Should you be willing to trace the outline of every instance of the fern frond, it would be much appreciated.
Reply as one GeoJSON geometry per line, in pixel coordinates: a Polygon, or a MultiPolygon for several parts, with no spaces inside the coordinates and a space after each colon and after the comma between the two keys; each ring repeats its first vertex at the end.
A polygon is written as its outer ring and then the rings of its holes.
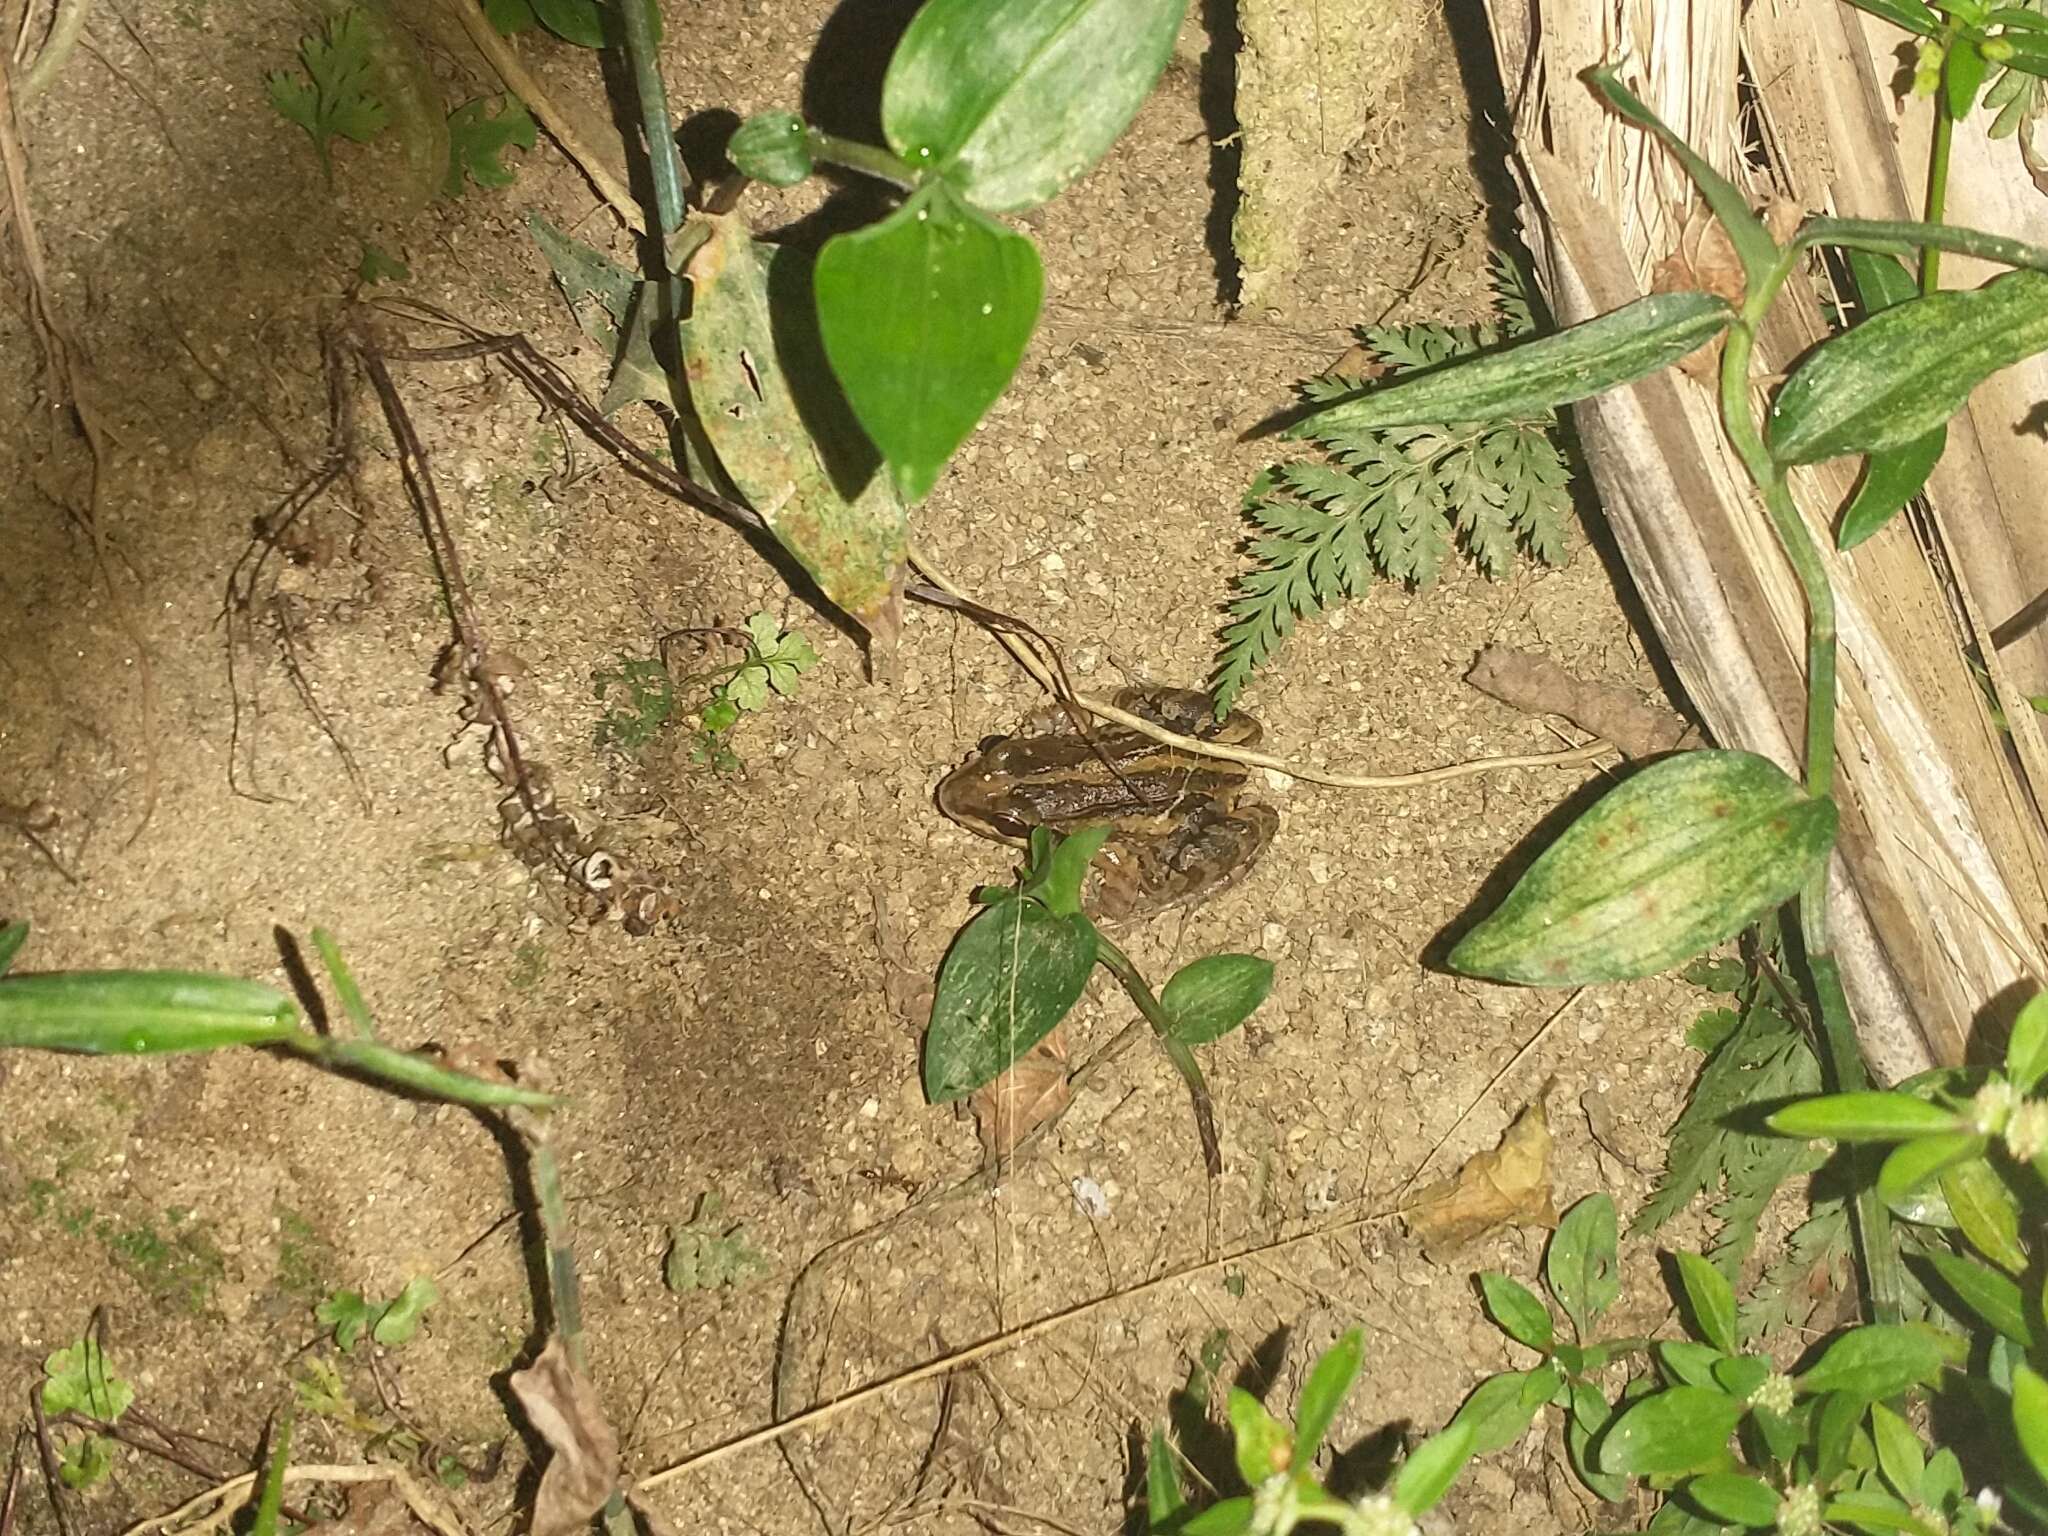
{"type": "Polygon", "coordinates": [[[1845,1196],[1817,1199],[1808,1218],[1788,1238],[1784,1252],[1767,1268],[1738,1310],[1739,1327],[1744,1338],[1753,1338],[1803,1324],[1815,1307],[1814,1273],[1824,1267],[1837,1287],[1847,1283],[1850,1237],[1849,1212],[1845,1196]]]}

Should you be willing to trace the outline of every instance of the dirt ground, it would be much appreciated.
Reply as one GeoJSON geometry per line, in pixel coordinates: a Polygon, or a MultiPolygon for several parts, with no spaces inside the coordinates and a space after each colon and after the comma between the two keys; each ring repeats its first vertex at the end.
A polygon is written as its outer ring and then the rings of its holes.
{"type": "MultiPolygon", "coordinates": [[[[321,329],[339,313],[367,232],[412,272],[395,290],[534,342],[593,390],[603,377],[524,228],[529,210],[631,259],[581,175],[550,143],[512,157],[517,182],[382,223],[377,152],[338,143],[336,187],[263,93],[318,16],[279,0],[101,3],[63,76],[20,115],[51,310],[75,337],[107,443],[95,521],[80,447],[54,403],[12,243],[1,323],[0,802],[58,811],[42,848],[0,825],[0,915],[34,921],[22,969],[171,966],[285,981],[278,936],[335,932],[390,1042],[535,1065],[574,1100],[560,1131],[595,1378],[639,1475],[751,1429],[785,1413],[1062,1309],[1101,1303],[981,1365],[663,1485],[651,1502],[679,1531],[1118,1530],[1139,1470],[1132,1450],[1213,1330],[1229,1331],[1224,1372],[1288,1411],[1313,1354],[1354,1321],[1369,1329],[1368,1377],[1335,1429],[1356,1492],[1490,1371],[1525,1363],[1479,1312],[1474,1270],[1533,1277],[1544,1234],[1511,1230],[1440,1266],[1374,1212],[1421,1167],[1449,1172],[1551,1079],[1558,1205],[1602,1187],[1635,1208],[1691,1075],[1682,1033],[1700,1001],[1673,982],[1565,995],[1475,984],[1426,963],[1508,852],[1594,775],[1515,770],[1378,795],[1264,777],[1283,825],[1261,867],[1218,901],[1131,932],[1126,945],[1152,976],[1217,948],[1270,956],[1279,982],[1251,1025],[1207,1056],[1228,1166],[1205,1182],[1184,1091],[1156,1052],[1131,1052],[1085,1090],[1056,1135],[992,1194],[916,1206],[976,1165],[973,1126],[922,1102],[917,1053],[935,965],[981,884],[1013,861],[936,814],[937,778],[1036,703],[1029,681],[971,624],[913,606],[894,678],[868,681],[858,652],[732,534],[628,480],[485,362],[401,368],[492,643],[525,663],[518,719],[569,803],[670,884],[681,915],[650,937],[586,923],[496,840],[496,790],[432,676],[449,620],[371,395],[350,393],[358,475],[307,513],[315,546],[241,623],[221,621],[228,575],[325,440],[321,329]],[[693,765],[680,726],[631,754],[597,746],[593,678],[675,630],[761,610],[802,627],[824,657],[800,692],[738,728],[739,775],[693,765]],[[766,1266],[735,1288],[671,1292],[662,1279],[669,1231],[713,1193],[766,1266]],[[1121,1297],[1158,1274],[1313,1232],[1325,1235],[1121,1297]]],[[[502,1384],[537,1339],[514,1172],[486,1124],[255,1052],[140,1062],[16,1055],[0,1061],[0,1393],[18,1408],[50,1354],[106,1308],[110,1354],[156,1420],[217,1441],[200,1462],[237,1471],[319,1349],[313,1305],[339,1288],[383,1297],[430,1273],[444,1298],[404,1348],[340,1362],[364,1423],[302,1422],[296,1455],[345,1462],[398,1423],[483,1472],[454,1496],[477,1531],[504,1530],[532,1486],[502,1384]]],[[[1239,546],[1241,490],[1268,455],[1238,438],[1382,312],[1465,321],[1481,312],[1488,225],[1451,34],[1428,6],[1423,55],[1335,196],[1285,309],[1222,324],[1203,70],[1177,67],[1103,166],[1033,218],[1052,302],[1017,382],[918,515],[918,537],[983,602],[1034,618],[1088,687],[1203,681],[1239,546]]],[[[1579,528],[1569,565],[1492,584],[1462,569],[1422,596],[1389,589],[1299,633],[1245,699],[1280,753],[1377,772],[1556,748],[1556,733],[1468,690],[1461,674],[1486,642],[1535,648],[1589,677],[1655,688],[1597,550],[1579,528]]],[[[827,5],[695,0],[669,6],[669,86],[679,115],[795,104],[827,5]]],[[[1470,1471],[1442,1508],[1456,1529],[1583,1528],[1542,1432],[1470,1471]]],[[[87,1533],[115,1532],[203,1487],[200,1477],[126,1450],[78,1512],[87,1533]]],[[[533,38],[523,46],[551,91],[603,114],[593,57],[533,38]]],[[[1618,1328],[1646,1332],[1665,1317],[1653,1253],[1634,1249],[1618,1328]]],[[[460,52],[426,53],[449,102],[496,90],[460,52]]],[[[1098,984],[1077,1018],[1084,1044],[1123,1026],[1127,1005],[1098,984]]],[[[773,229],[815,205],[767,196],[755,216],[773,229]]],[[[39,1492],[18,1515],[25,1533],[55,1529],[39,1492]]]]}

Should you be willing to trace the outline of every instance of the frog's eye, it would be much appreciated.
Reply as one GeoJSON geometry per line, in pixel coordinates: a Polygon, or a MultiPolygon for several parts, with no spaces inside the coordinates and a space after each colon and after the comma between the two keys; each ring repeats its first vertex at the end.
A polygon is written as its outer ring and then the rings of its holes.
{"type": "Polygon", "coordinates": [[[1014,816],[997,813],[988,817],[988,825],[1000,836],[1020,841],[1028,841],[1033,825],[1014,816]]]}

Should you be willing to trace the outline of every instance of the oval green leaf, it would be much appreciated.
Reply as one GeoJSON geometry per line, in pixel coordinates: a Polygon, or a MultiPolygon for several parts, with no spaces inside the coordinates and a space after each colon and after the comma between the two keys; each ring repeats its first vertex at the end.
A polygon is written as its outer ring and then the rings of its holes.
{"type": "Polygon", "coordinates": [[[1949,1357],[1941,1334],[1918,1323],[1855,1327],[1832,1342],[1812,1368],[1796,1378],[1796,1386],[1805,1396],[1839,1392],[1864,1403],[1889,1398],[1911,1386],[1934,1381],[1949,1357]]]}
{"type": "Polygon", "coordinates": [[[2016,1436],[2037,1477],[2048,1480],[2048,1381],[2024,1364],[2015,1367],[2012,1392],[2012,1418],[2016,1436]]]}
{"type": "Polygon", "coordinates": [[[1353,1326],[1316,1360],[1299,1398],[1297,1423],[1292,1446],[1292,1466],[1303,1469],[1312,1467],[1318,1450],[1362,1369],[1365,1346],[1363,1329],[1353,1326]]]}
{"type": "Polygon", "coordinates": [[[1897,1145],[1885,1158],[1879,1173],[1877,1193],[1886,1203],[1895,1205],[1936,1180],[1945,1172],[1970,1159],[1980,1157],[1988,1145],[1988,1138],[1971,1132],[1952,1132],[1940,1135],[1921,1136],[1897,1145]]]}
{"type": "Polygon", "coordinates": [[[1480,1273],[1479,1281],[1488,1313],[1506,1334],[1533,1349],[1547,1352],[1555,1340],[1554,1325],[1548,1310],[1537,1296],[1526,1287],[1504,1274],[1488,1271],[1480,1273]]]}
{"type": "Polygon", "coordinates": [[[1969,1128],[1969,1117],[1902,1092],[1865,1091],[1812,1097],[1787,1106],[1766,1117],[1769,1128],[1783,1135],[1844,1141],[1900,1141],[1922,1137],[1943,1135],[1969,1128]]]}
{"type": "Polygon", "coordinates": [[[1555,1392],[1562,1379],[1555,1365],[1546,1364],[1526,1372],[1499,1373],[1479,1383],[1450,1421],[1472,1425],[1474,1433],[1472,1455],[1487,1456],[1519,1440],[1533,1421],[1536,1414],[1555,1392]]]}
{"type": "Polygon", "coordinates": [[[1719,1522],[1751,1529],[1768,1529],[1776,1526],[1779,1500],[1775,1490],[1760,1478],[1736,1473],[1708,1473],[1691,1479],[1683,1486],[1686,1498],[1719,1522]]]}
{"type": "Polygon", "coordinates": [[[1964,405],[1972,388],[1991,374],[2048,347],[2048,274],[2017,270],[1973,290],[1946,291],[1895,306],[1813,349],[1782,386],[1769,414],[1767,441],[1773,457],[1782,464],[1808,464],[1847,454],[1876,452],[1905,445],[1946,422],[1964,405]]]}
{"type": "Polygon", "coordinates": [[[0,981],[0,1046],[102,1054],[147,1054],[194,1051],[282,1040],[301,1034],[290,1000],[275,988],[238,978],[176,971],[110,971],[25,975],[0,981]]]}
{"type": "Polygon", "coordinates": [[[1713,1346],[1693,1340],[1659,1340],[1655,1347],[1656,1356],[1666,1376],[1672,1383],[1708,1387],[1720,1385],[1715,1378],[1715,1369],[1729,1358],[1713,1346]]]}
{"type": "Polygon", "coordinates": [[[1186,1496],[1165,1424],[1155,1424],[1151,1433],[1146,1468],[1146,1521],[1148,1531],[1158,1532],[1176,1529],[1186,1508],[1186,1496]]]}
{"type": "MultiPolygon", "coordinates": [[[[2021,1095],[2029,1095],[2048,1073],[2048,993],[2042,993],[2029,1000],[2015,1019],[2004,1055],[2003,1073],[2021,1095]]],[[[7,954],[0,951],[0,972],[4,972],[7,954]]],[[[0,945],[4,945],[5,934],[0,934],[0,945]]]]}
{"type": "Polygon", "coordinates": [[[1895,1492],[1910,1503],[1922,1501],[1925,1464],[1924,1450],[1916,1433],[1903,1417],[1883,1403],[1873,1403],[1871,1407],[1871,1428],[1880,1469],[1895,1492]]]}
{"type": "Polygon", "coordinates": [[[2025,1272],[2030,1258],[2020,1238],[2020,1207],[2012,1191],[1996,1168],[1988,1160],[1978,1159],[1955,1166],[1941,1176],[1940,1191],[1951,1221],[1978,1252],[2011,1275],[2025,1272]]]}
{"type": "Polygon", "coordinates": [[[1499,908],[1464,937],[1449,955],[1449,966],[1465,974],[1539,985],[1573,985],[1648,976],[1670,969],[1737,933],[1794,895],[1825,859],[1834,839],[1837,813],[1831,800],[1813,798],[1768,759],[1739,751],[1683,752],[1650,765],[1604,796],[1537,859],[1499,908]]]}
{"type": "Polygon", "coordinates": [[[815,168],[805,124],[799,115],[784,109],[754,114],[741,123],[728,140],[727,155],[737,169],[749,178],[780,187],[794,186],[809,177],[815,168]]]}
{"type": "Polygon", "coordinates": [[[1472,1455],[1476,1433],[1474,1425],[1455,1421],[1425,1441],[1402,1463],[1391,1488],[1393,1503],[1413,1518],[1420,1517],[1441,1500],[1472,1455]]]}
{"type": "Polygon", "coordinates": [[[1654,294],[1572,327],[1466,360],[1452,361],[1340,401],[1310,415],[1288,428],[1287,437],[1319,439],[1335,433],[1452,421],[1494,421],[1539,414],[1645,376],[1679,361],[1723,331],[1733,314],[1723,299],[1703,292],[1654,294]]]}
{"type": "Polygon", "coordinates": [[[1274,1476],[1284,1474],[1292,1469],[1292,1438],[1286,1426],[1271,1414],[1257,1398],[1240,1388],[1232,1388],[1227,1399],[1227,1412],[1233,1435],[1234,1458],[1240,1476],[1248,1488],[1256,1489],[1274,1476]]]}
{"type": "Polygon", "coordinates": [[[1710,1388],[1678,1386],[1638,1400],[1623,1409],[1611,1422],[1598,1445],[1597,1458],[1601,1471],[1638,1477],[1688,1472],[1718,1462],[1745,1410],[1742,1402],[1710,1388]]]}
{"type": "MultiPolygon", "coordinates": [[[[1908,443],[1869,456],[1859,486],[1843,511],[1837,537],[1838,547],[1846,552],[1869,538],[1921,491],[1946,446],[1947,429],[1944,425],[1908,443]]],[[[1911,299],[1919,292],[1916,281],[1897,257],[1850,247],[1845,253],[1857,296],[1866,315],[1872,315],[1911,299]]]]}
{"type": "Polygon", "coordinates": [[[1269,995],[1274,979],[1274,963],[1261,957],[1239,954],[1216,954],[1197,959],[1174,974],[1162,990],[1158,1000],[1172,1022],[1171,1036],[1185,1044],[1197,1045],[1215,1041],[1241,1025],[1269,995]]]}
{"type": "Polygon", "coordinates": [[[2028,1349],[2032,1349],[2036,1335],[2025,1294],[2012,1279],[1990,1267],[1954,1254],[1931,1250],[1920,1257],[1973,1313],[2003,1336],[2028,1349]]]}
{"type": "Polygon", "coordinates": [[[1248,1496],[1239,1496],[1221,1501],[1204,1509],[1178,1528],[1180,1536],[1242,1536],[1251,1530],[1254,1513],[1254,1500],[1248,1496]]]}
{"type": "Polygon", "coordinates": [[[1545,1273],[1551,1290],[1584,1339],[1591,1333],[1594,1322],[1619,1297],[1618,1224],[1613,1198],[1601,1191],[1577,1201],[1561,1218],[1546,1252],[1545,1273]]]}
{"type": "Polygon", "coordinates": [[[815,579],[826,596],[871,630],[893,636],[908,537],[907,512],[875,465],[874,452],[833,387],[806,298],[812,274],[802,251],[754,242],[744,221],[735,215],[699,215],[692,221],[707,232],[685,267],[692,286],[691,317],[682,330],[683,367],[692,404],[726,474],[764,518],[776,538],[815,579]]]}
{"type": "Polygon", "coordinates": [[[1679,1252],[1675,1258],[1695,1328],[1700,1337],[1717,1349],[1732,1354],[1737,1348],[1736,1318],[1737,1310],[1734,1294],[1726,1277],[1706,1259],[1689,1252],[1679,1252]]]}
{"type": "Polygon", "coordinates": [[[1852,0],[1856,6],[1918,36],[1933,37],[1939,35],[1938,17],[1920,0],[1852,0]]]}
{"type": "Polygon", "coordinates": [[[1165,67],[1184,14],[1186,0],[928,0],[905,32],[889,65],[882,87],[882,122],[887,142],[909,165],[945,177],[972,204],[992,212],[1017,212],[1046,202],[1097,162],[1123,132],[1165,67]]]}
{"type": "Polygon", "coordinates": [[[1095,960],[1097,934],[1084,915],[1056,916],[1035,901],[1010,896],[975,917],[963,930],[942,962],[925,1047],[924,1082],[929,1101],[936,1104],[964,1097],[1000,1075],[1042,1040],[1065,1016],[1084,989],[1095,960]]]}
{"type": "Polygon", "coordinates": [[[864,430],[882,452],[903,500],[915,503],[929,491],[948,461],[1012,378],[1030,338],[1043,297],[1043,274],[1035,244],[964,204],[943,183],[929,183],[886,219],[855,233],[833,237],[818,254],[815,304],[826,354],[864,430]]]}

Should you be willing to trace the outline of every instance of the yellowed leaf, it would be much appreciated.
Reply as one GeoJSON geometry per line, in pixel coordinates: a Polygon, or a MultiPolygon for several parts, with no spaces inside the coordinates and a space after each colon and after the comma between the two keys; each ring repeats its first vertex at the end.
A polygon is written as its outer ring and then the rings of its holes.
{"type": "Polygon", "coordinates": [[[1496,1149],[1475,1155],[1454,1176],[1423,1189],[1403,1212],[1404,1219],[1431,1259],[1439,1258],[1500,1227],[1508,1225],[1554,1227],[1557,1220],[1550,1185],[1551,1138],[1542,1094],[1510,1125],[1496,1149]]]}
{"type": "Polygon", "coordinates": [[[607,1421],[594,1388],[572,1364],[560,1336],[555,1335],[532,1366],[511,1376],[510,1384],[530,1422],[552,1452],[537,1489],[531,1527],[532,1536],[568,1536],[583,1529],[605,1505],[618,1483],[620,1459],[616,1436],[607,1421]]]}

